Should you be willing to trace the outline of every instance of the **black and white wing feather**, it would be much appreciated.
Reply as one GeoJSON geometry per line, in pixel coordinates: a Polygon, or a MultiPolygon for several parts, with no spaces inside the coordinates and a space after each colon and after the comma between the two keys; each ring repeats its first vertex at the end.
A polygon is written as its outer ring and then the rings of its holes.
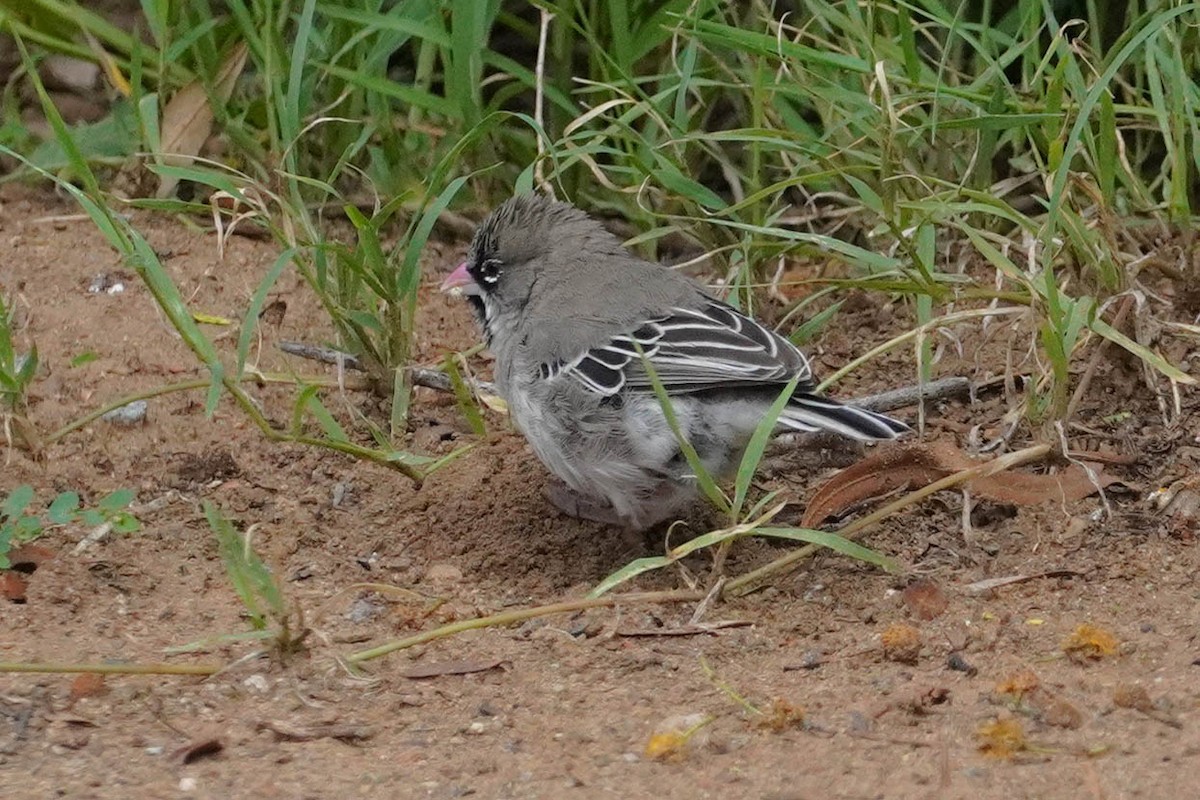
{"type": "Polygon", "coordinates": [[[908,429],[905,425],[887,417],[810,394],[815,385],[809,361],[793,344],[731,307],[711,299],[698,309],[674,308],[667,315],[647,321],[631,333],[617,336],[602,346],[591,348],[572,361],[541,365],[541,378],[575,380],[590,391],[609,397],[624,391],[652,392],[652,384],[641,357],[649,361],[668,394],[703,393],[714,390],[773,386],[781,387],[799,375],[796,391],[779,421],[781,425],[804,431],[826,429],[857,439],[891,439],[908,429]]]}
{"type": "Polygon", "coordinates": [[[748,317],[717,301],[709,301],[700,309],[674,308],[667,315],[647,321],[631,333],[614,337],[606,344],[590,349],[569,363],[542,367],[543,377],[565,376],[578,381],[590,390],[611,396],[624,389],[651,390],[652,384],[642,362],[643,354],[653,367],[659,379],[670,393],[690,393],[715,389],[786,383],[799,374],[799,390],[811,389],[812,377],[811,368],[802,353],[789,342],[748,317]]]}

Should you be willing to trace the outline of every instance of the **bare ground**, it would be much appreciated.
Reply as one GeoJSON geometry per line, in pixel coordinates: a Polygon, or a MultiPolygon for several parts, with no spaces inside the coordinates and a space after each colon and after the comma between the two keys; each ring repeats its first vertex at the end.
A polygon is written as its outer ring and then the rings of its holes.
{"type": "MultiPolygon", "coordinates": [[[[1150,798],[1188,795],[1200,784],[1200,656],[1195,521],[1164,516],[1144,500],[1150,490],[1197,472],[1198,397],[1185,393],[1183,423],[1168,431],[1137,367],[1117,353],[1105,359],[1079,415],[1106,447],[1140,456],[1137,465],[1110,467],[1123,481],[1108,493],[1110,518],[1096,496],[1065,507],[981,505],[965,540],[960,494],[945,492],[872,530],[866,542],[911,568],[902,579],[840,557],[821,557],[762,591],[710,609],[705,620],[748,624],[679,636],[694,611],[692,604],[602,609],[454,636],[367,663],[365,679],[342,668],[336,657],[449,621],[576,596],[634,557],[656,553],[662,540],[632,538],[558,515],[541,496],[546,473],[500,416],[489,416],[490,435],[476,441],[447,397],[419,390],[413,414],[413,447],[435,454],[472,442],[476,449],[418,487],[390,470],[317,450],[272,445],[229,403],[205,419],[200,393],[172,394],[152,400],[146,424],[129,429],[100,421],[61,439],[38,461],[9,449],[0,474],[0,494],[30,482],[43,500],[70,488],[92,500],[115,488],[134,488],[141,504],[167,497],[164,508],[142,514],[143,530],[72,553],[83,529],[56,530],[38,541],[56,553],[31,575],[26,603],[0,601],[0,662],[233,662],[254,647],[224,642],[199,655],[164,656],[164,648],[248,629],[198,504],[211,499],[245,528],[313,629],[306,650],[287,659],[240,662],[213,678],[112,676],[98,685],[55,674],[0,674],[0,784],[4,798],[253,797],[591,797],[904,798],[914,797],[1150,798]],[[1086,662],[1064,657],[1062,643],[1084,622],[1115,635],[1118,652],[1086,662]],[[712,720],[671,758],[648,757],[656,730],[689,714],[712,720]],[[914,574],[933,582],[949,606],[932,620],[919,620],[900,590],[914,574]],[[996,719],[1020,724],[1026,748],[1005,759],[980,749],[996,719]],[[917,628],[921,644],[912,663],[887,657],[880,639],[897,622],[917,628]],[[482,671],[417,679],[403,672],[450,661],[482,671]],[[1047,573],[1051,575],[984,592],[970,589],[980,579],[1047,573]],[[1039,684],[1017,701],[996,691],[1021,680],[1039,684]],[[421,597],[361,585],[403,586],[421,597]]],[[[39,431],[51,431],[117,396],[201,375],[142,287],[129,275],[119,295],[88,293],[94,275],[126,270],[86,220],[52,220],[78,211],[63,199],[6,186],[0,196],[0,290],[16,298],[24,333],[36,341],[43,364],[31,412],[39,431]]],[[[196,311],[238,320],[276,251],[269,243],[236,238],[220,262],[213,237],[164,217],[134,216],[196,311]]],[[[435,293],[436,277],[462,248],[447,243],[429,253],[418,358],[430,363],[475,341],[467,309],[435,293]]],[[[907,325],[907,311],[862,297],[818,343],[817,364],[827,371],[907,325]]],[[[273,347],[279,339],[323,340],[329,335],[308,291],[287,275],[272,296],[288,303],[282,322],[262,325],[261,368],[331,375],[318,365],[290,360],[273,347]]],[[[995,395],[973,407],[950,403],[932,413],[929,438],[957,441],[977,422],[994,433],[1007,406],[995,395]]],[[[938,371],[983,378],[1004,369],[1000,338],[945,352],[938,371]]],[[[908,353],[871,364],[840,389],[858,395],[910,379],[908,353]]],[[[828,468],[774,469],[763,479],[801,501],[828,468]]],[[[728,570],[739,572],[785,552],[778,546],[750,541],[740,546],[728,570]]],[[[348,422],[348,407],[380,414],[366,394],[330,392],[325,401],[348,422]]],[[[289,416],[289,389],[253,388],[273,420],[289,416]]],[[[683,575],[665,571],[640,581],[642,589],[681,586],[683,575]]],[[[208,331],[230,350],[237,331],[212,325],[208,331]]]]}

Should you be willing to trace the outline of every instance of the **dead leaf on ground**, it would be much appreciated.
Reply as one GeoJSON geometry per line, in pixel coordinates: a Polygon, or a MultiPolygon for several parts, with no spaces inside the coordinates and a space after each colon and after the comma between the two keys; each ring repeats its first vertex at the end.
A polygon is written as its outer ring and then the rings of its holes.
{"type": "MultiPolygon", "coordinates": [[[[916,490],[953,474],[986,463],[973,458],[948,442],[886,448],[839,472],[819,488],[808,504],[800,527],[811,528],[863,501],[900,489],[916,490]]],[[[1010,471],[969,480],[966,485],[976,497],[1021,506],[1035,505],[1049,501],[1068,503],[1084,498],[1115,482],[1116,478],[1104,475],[1101,467],[1094,466],[1095,481],[1083,466],[1073,463],[1052,476],[1010,471]]],[[[1087,453],[1076,453],[1081,460],[1086,460],[1087,453]]]]}
{"type": "Polygon", "coordinates": [[[15,571],[5,570],[0,572],[0,595],[11,602],[20,603],[25,603],[27,599],[26,595],[28,583],[23,575],[15,571]]]}
{"type": "MultiPolygon", "coordinates": [[[[180,88],[166,105],[163,112],[160,137],[160,156],[163,163],[174,166],[190,166],[212,132],[214,117],[211,102],[227,102],[247,60],[248,45],[242,41],[233,48],[219,68],[212,86],[212,99],[199,79],[195,80],[180,88]]],[[[156,197],[161,199],[170,197],[179,183],[178,177],[161,175],[156,197]]]]}
{"type": "Polygon", "coordinates": [[[947,610],[949,602],[945,594],[934,581],[927,579],[920,579],[908,585],[902,592],[902,599],[909,610],[918,620],[929,621],[936,618],[947,610]]]}
{"type": "Polygon", "coordinates": [[[506,661],[502,659],[481,661],[459,660],[419,665],[399,672],[399,676],[411,679],[421,679],[452,675],[461,675],[481,672],[503,667],[506,661]]]}
{"type": "Polygon", "coordinates": [[[1158,511],[1167,515],[1189,521],[1200,517],[1200,475],[1194,475],[1175,481],[1169,486],[1157,490],[1150,495],[1150,500],[1158,511]]]}
{"type": "Polygon", "coordinates": [[[375,729],[369,726],[355,723],[319,722],[310,724],[294,723],[282,720],[265,720],[258,723],[257,729],[271,731],[279,740],[302,741],[311,741],[326,738],[331,738],[346,742],[365,740],[375,735],[375,729]]]}
{"type": "Polygon", "coordinates": [[[45,720],[49,723],[68,725],[78,727],[97,727],[97,723],[93,720],[87,717],[70,712],[48,713],[45,720]]]}
{"type": "Polygon", "coordinates": [[[224,750],[224,742],[219,736],[205,736],[195,739],[174,751],[173,758],[180,763],[189,764],[203,757],[214,755],[224,750]]]}
{"type": "Polygon", "coordinates": [[[1018,701],[1026,695],[1040,686],[1040,679],[1032,670],[1023,669],[1006,677],[997,684],[994,691],[996,695],[1009,696],[1018,701]]]}
{"type": "Polygon", "coordinates": [[[97,673],[81,673],[72,680],[69,693],[69,702],[73,704],[82,698],[98,696],[104,693],[107,689],[104,675],[97,673]]]}

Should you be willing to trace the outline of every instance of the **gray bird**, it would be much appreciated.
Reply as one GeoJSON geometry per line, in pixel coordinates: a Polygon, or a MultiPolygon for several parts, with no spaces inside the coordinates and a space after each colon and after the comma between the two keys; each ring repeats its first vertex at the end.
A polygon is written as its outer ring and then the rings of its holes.
{"type": "Polygon", "coordinates": [[[547,491],[551,500],[567,514],[642,530],[683,510],[697,496],[697,482],[665,417],[643,361],[648,360],[668,393],[681,430],[711,474],[726,477],[735,469],[753,432],[783,388],[798,375],[800,381],[778,421],[778,428],[800,431],[828,430],[857,440],[893,439],[909,428],[888,417],[814,395],[815,382],[807,359],[794,345],[671,270],[632,255],[601,224],[573,206],[532,195],[511,198],[492,213],[477,229],[466,260],[445,279],[442,290],[460,289],[473,306],[495,360],[495,387],[507,403],[512,419],[544,464],[567,485],[547,491]]]}

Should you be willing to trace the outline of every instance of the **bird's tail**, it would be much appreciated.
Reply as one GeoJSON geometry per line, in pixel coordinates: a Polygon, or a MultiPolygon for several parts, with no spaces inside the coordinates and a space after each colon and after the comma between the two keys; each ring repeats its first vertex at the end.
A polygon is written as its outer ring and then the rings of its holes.
{"type": "Polygon", "coordinates": [[[794,394],[778,420],[780,426],[800,431],[826,430],[860,441],[884,440],[893,439],[910,430],[907,425],[884,415],[826,398],[804,393],[794,394]]]}

